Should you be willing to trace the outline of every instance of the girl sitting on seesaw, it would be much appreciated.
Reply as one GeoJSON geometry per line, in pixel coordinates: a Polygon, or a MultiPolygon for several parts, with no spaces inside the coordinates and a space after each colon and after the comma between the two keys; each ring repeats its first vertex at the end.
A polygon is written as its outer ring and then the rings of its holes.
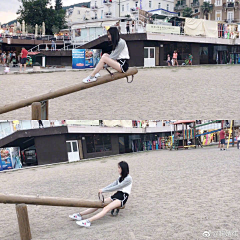
{"type": "Polygon", "coordinates": [[[92,213],[98,210],[98,208],[90,208],[82,212],[71,215],[69,215],[70,218],[77,221],[76,223],[80,226],[86,227],[90,227],[92,222],[98,219],[103,217],[106,213],[114,209],[121,207],[123,207],[126,203],[131,192],[132,184],[132,178],[129,174],[129,167],[127,163],[128,162],[122,161],[118,163],[118,172],[120,175],[118,179],[114,182],[104,188],[99,190],[100,195],[102,193],[108,192],[117,191],[115,194],[105,200],[104,203],[110,203],[102,209],[102,211],[92,217],[85,220],[82,220],[82,216],[92,213]]]}
{"type": "Polygon", "coordinates": [[[109,42],[111,42],[112,46],[112,52],[110,55],[105,53],[101,58],[101,59],[94,70],[91,75],[90,75],[84,79],[83,80],[84,83],[88,83],[96,81],[98,77],[100,77],[99,71],[103,69],[104,65],[109,65],[107,66],[111,67],[119,72],[124,72],[124,73],[128,70],[129,66],[129,58],[130,60],[128,48],[126,42],[121,38],[120,37],[118,29],[115,27],[110,27],[107,32],[107,34],[109,42]]]}

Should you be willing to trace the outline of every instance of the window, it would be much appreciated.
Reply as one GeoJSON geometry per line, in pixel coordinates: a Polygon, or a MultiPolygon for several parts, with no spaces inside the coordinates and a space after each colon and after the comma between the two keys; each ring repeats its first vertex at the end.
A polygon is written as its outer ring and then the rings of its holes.
{"type": "Polygon", "coordinates": [[[149,8],[153,7],[152,6],[152,1],[149,1],[149,8]]]}
{"type": "Polygon", "coordinates": [[[148,48],[144,48],[144,58],[148,58],[148,48]]]}
{"type": "Polygon", "coordinates": [[[71,152],[71,143],[69,142],[67,142],[67,152],[71,152]]]}
{"type": "Polygon", "coordinates": [[[102,137],[102,135],[95,135],[94,137],[94,141],[95,151],[98,152],[103,152],[104,151],[104,147],[102,137]]]}
{"type": "Polygon", "coordinates": [[[169,12],[169,4],[167,4],[167,9],[169,12]]]}
{"type": "Polygon", "coordinates": [[[227,12],[227,17],[228,23],[231,23],[234,18],[234,13],[232,10],[231,12],[227,12]]]}
{"type": "Polygon", "coordinates": [[[195,9],[195,13],[199,12],[198,11],[198,9],[195,9]]]}
{"type": "Polygon", "coordinates": [[[215,3],[216,6],[221,6],[221,0],[216,0],[215,3]]]}
{"type": "Polygon", "coordinates": [[[110,135],[103,135],[104,150],[105,151],[111,151],[112,150],[111,139],[110,135]]]}
{"type": "Polygon", "coordinates": [[[87,152],[87,153],[91,153],[95,152],[94,144],[93,137],[94,136],[86,136],[85,140],[86,138],[87,152]]]}
{"type": "Polygon", "coordinates": [[[161,3],[158,3],[158,9],[162,8],[161,7],[161,3]]]}
{"type": "Polygon", "coordinates": [[[122,5],[122,12],[124,12],[124,5],[122,5]]]}
{"type": "Polygon", "coordinates": [[[221,11],[216,11],[216,15],[215,19],[219,21],[223,20],[221,18],[221,11]]]}
{"type": "Polygon", "coordinates": [[[106,134],[102,135],[98,134],[96,134],[92,136],[86,136],[87,153],[103,152],[110,151],[112,150],[111,137],[111,136],[106,134]]]}
{"type": "Polygon", "coordinates": [[[150,58],[154,58],[154,48],[150,48],[150,58]]]}
{"type": "Polygon", "coordinates": [[[167,60],[167,55],[169,54],[172,58],[174,50],[177,50],[178,56],[178,60],[182,60],[186,59],[191,51],[191,44],[187,43],[179,43],[173,44],[175,43],[171,43],[169,44],[165,44],[164,47],[164,60],[167,60]]]}
{"type": "Polygon", "coordinates": [[[77,142],[72,142],[73,152],[77,152],[78,150],[77,146],[77,142]]]}
{"type": "Polygon", "coordinates": [[[129,11],[129,3],[127,3],[127,11],[129,11]]]}

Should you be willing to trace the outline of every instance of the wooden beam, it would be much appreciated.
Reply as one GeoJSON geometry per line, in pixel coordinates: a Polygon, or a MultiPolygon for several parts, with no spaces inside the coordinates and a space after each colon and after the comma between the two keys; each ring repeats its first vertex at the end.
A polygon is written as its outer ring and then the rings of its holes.
{"type": "Polygon", "coordinates": [[[16,207],[17,216],[18,220],[19,229],[21,240],[30,240],[32,239],[30,227],[28,215],[27,208],[28,207],[24,204],[17,204],[16,207]]]}
{"type": "Polygon", "coordinates": [[[30,105],[34,102],[41,102],[47,100],[53,99],[59,97],[79,91],[93,87],[106,83],[123,78],[137,74],[138,70],[135,68],[129,68],[129,70],[125,73],[114,72],[113,77],[109,74],[102,77],[99,77],[97,81],[89,83],[86,84],[82,82],[82,79],[79,79],[80,83],[60,89],[53,92],[51,92],[41,95],[18,101],[18,102],[6,105],[2,107],[0,107],[0,114],[6,113],[11,111],[25,107],[30,105]]]}
{"type": "Polygon", "coordinates": [[[41,111],[42,111],[41,107],[41,103],[39,102],[34,102],[34,104],[33,102],[31,106],[32,110],[32,120],[39,120],[43,119],[41,117],[41,111]]]}
{"type": "Polygon", "coordinates": [[[76,207],[97,208],[102,208],[106,206],[108,204],[103,203],[100,201],[91,201],[73,198],[66,198],[50,197],[46,197],[17,195],[12,195],[0,194],[0,203],[9,204],[17,204],[38,205],[56,206],[69,207],[76,207]]]}

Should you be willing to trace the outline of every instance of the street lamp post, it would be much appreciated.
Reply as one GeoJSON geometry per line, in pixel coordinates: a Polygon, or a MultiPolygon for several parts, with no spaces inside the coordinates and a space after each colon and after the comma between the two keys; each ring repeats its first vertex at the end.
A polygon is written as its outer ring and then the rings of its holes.
{"type": "Polygon", "coordinates": [[[119,18],[120,16],[120,0],[119,1],[119,18]]]}

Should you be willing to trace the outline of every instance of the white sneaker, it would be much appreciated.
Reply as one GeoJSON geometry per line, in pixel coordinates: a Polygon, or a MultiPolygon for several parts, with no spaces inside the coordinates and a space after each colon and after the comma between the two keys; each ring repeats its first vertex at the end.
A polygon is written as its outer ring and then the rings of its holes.
{"type": "Polygon", "coordinates": [[[71,218],[71,219],[79,221],[82,220],[82,216],[78,213],[70,215],[69,214],[69,218],[71,218]]]}
{"type": "Polygon", "coordinates": [[[87,77],[84,79],[83,80],[84,83],[88,83],[96,81],[97,79],[94,75],[94,77],[87,76],[89,77],[87,77]]]}
{"type": "Polygon", "coordinates": [[[76,224],[80,226],[86,227],[90,227],[91,226],[91,222],[87,219],[88,220],[77,221],[76,224]]]}
{"type": "Polygon", "coordinates": [[[101,76],[100,73],[96,73],[95,76],[95,78],[97,78],[101,76]]]}

